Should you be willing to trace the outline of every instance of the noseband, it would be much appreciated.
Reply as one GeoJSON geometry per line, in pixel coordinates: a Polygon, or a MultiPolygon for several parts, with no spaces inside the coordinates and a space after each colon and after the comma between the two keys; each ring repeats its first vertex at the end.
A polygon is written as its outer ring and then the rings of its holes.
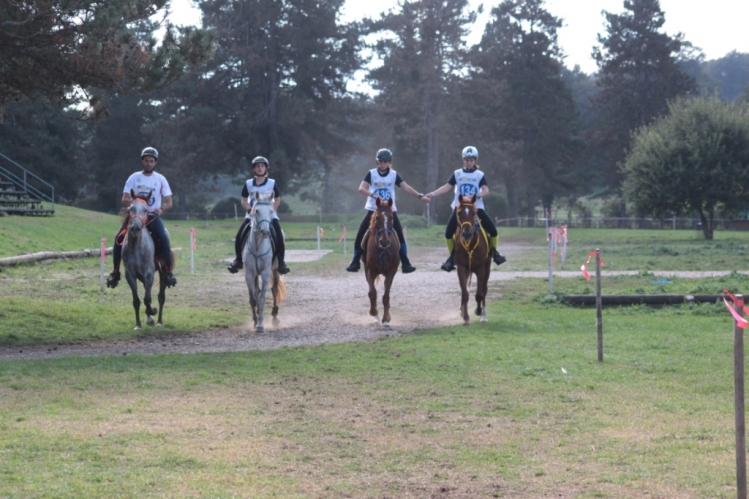
{"type": "MultiPolygon", "coordinates": [[[[129,215],[128,224],[129,227],[132,226],[132,221],[136,218],[140,219],[144,227],[148,225],[148,212],[146,207],[146,216],[140,215],[142,214],[134,213],[129,215]]],[[[147,201],[139,198],[135,198],[132,202],[133,203],[137,202],[142,203],[148,205],[147,201]]]]}
{"type": "Polygon", "coordinates": [[[459,206],[459,210],[464,207],[469,207],[474,208],[474,219],[472,224],[470,221],[464,221],[459,223],[460,230],[459,230],[461,242],[464,246],[469,243],[475,238],[480,226],[479,223],[478,218],[475,213],[475,205],[465,203],[459,206]],[[471,231],[468,231],[470,235],[469,239],[464,238],[465,231],[463,230],[465,226],[469,226],[471,231]]]}

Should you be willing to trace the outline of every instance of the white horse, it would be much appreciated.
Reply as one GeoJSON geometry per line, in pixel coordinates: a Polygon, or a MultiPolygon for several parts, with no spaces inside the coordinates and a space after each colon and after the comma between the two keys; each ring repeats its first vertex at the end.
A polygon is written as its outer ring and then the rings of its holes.
{"type": "Polygon", "coordinates": [[[249,293],[253,316],[253,320],[256,332],[264,332],[263,313],[267,291],[270,283],[273,297],[272,320],[274,326],[278,325],[278,305],[285,297],[285,288],[277,268],[277,262],[271,240],[271,226],[274,212],[273,207],[273,196],[266,198],[262,197],[255,193],[255,201],[250,214],[251,218],[250,232],[244,245],[242,253],[245,271],[245,278],[249,293]]]}

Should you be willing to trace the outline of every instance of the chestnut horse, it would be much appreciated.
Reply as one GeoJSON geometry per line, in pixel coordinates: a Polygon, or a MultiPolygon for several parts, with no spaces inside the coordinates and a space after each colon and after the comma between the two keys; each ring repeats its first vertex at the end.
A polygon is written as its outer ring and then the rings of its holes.
{"type": "Polygon", "coordinates": [[[374,322],[380,322],[377,307],[377,292],[375,285],[381,274],[385,277],[384,285],[382,325],[388,327],[390,322],[390,289],[400,262],[399,250],[400,244],[393,226],[394,220],[392,208],[393,200],[384,201],[377,197],[376,204],[377,208],[371,215],[369,232],[364,255],[366,279],[369,285],[370,315],[374,317],[374,322]]]}
{"type": "Polygon", "coordinates": [[[487,322],[486,305],[486,298],[491,267],[491,256],[486,235],[481,229],[476,207],[476,194],[469,198],[461,197],[459,205],[456,209],[458,224],[456,231],[454,257],[461,289],[461,314],[464,321],[464,326],[470,326],[468,308],[470,279],[475,273],[477,282],[476,298],[477,306],[475,313],[481,316],[481,322],[487,322]]]}

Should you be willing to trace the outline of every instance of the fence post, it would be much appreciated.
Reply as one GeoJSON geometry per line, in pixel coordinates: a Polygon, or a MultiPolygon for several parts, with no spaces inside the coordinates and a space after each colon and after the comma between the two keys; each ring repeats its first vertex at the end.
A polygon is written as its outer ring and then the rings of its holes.
{"type": "MultiPolygon", "coordinates": [[[[734,376],[735,410],[736,469],[737,487],[737,499],[747,499],[746,458],[745,411],[744,394],[745,396],[744,381],[744,352],[743,329],[739,326],[738,321],[734,320],[734,376]]],[[[742,295],[736,295],[734,298],[734,307],[737,314],[741,314],[744,307],[744,300],[742,295]]]]}
{"type": "Polygon", "coordinates": [[[552,253],[552,237],[549,231],[549,211],[545,210],[546,217],[545,218],[545,225],[547,237],[548,245],[548,275],[549,289],[549,293],[553,293],[553,276],[552,253]]]}
{"type": "Polygon", "coordinates": [[[100,289],[103,293],[104,289],[104,281],[106,258],[106,238],[101,238],[100,269],[100,289]]]}
{"type": "Polygon", "coordinates": [[[596,267],[596,316],[597,328],[598,350],[598,362],[603,363],[603,337],[602,314],[601,276],[601,266],[600,249],[595,249],[596,267]]]}
{"type": "Polygon", "coordinates": [[[196,248],[196,238],[195,229],[191,227],[190,232],[190,251],[191,249],[190,257],[191,269],[191,273],[193,276],[195,272],[194,269],[194,256],[196,248]]]}

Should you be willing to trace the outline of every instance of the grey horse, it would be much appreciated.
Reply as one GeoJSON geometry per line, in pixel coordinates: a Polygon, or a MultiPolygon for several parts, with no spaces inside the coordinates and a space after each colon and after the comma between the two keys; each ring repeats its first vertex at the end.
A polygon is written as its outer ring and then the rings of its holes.
{"type": "Polygon", "coordinates": [[[285,297],[285,287],[278,271],[271,238],[271,226],[273,214],[273,196],[263,197],[255,192],[255,201],[250,213],[251,217],[250,231],[242,251],[245,273],[245,280],[248,287],[255,331],[264,332],[263,313],[267,291],[270,283],[273,297],[272,320],[274,326],[278,325],[278,305],[285,297]]]}
{"type": "Polygon", "coordinates": [[[142,329],[140,318],[140,300],[138,294],[138,281],[142,282],[145,289],[144,302],[148,325],[154,325],[153,316],[158,313],[157,327],[163,326],[162,315],[165,299],[165,291],[167,284],[165,273],[167,269],[159,267],[159,291],[158,298],[159,306],[158,310],[151,307],[151,293],[156,269],[154,241],[146,226],[148,221],[148,203],[152,193],[145,196],[138,196],[131,190],[132,201],[127,212],[128,217],[127,234],[124,240],[122,250],[122,260],[126,271],[125,276],[132,292],[136,323],[135,331],[142,329]]]}

